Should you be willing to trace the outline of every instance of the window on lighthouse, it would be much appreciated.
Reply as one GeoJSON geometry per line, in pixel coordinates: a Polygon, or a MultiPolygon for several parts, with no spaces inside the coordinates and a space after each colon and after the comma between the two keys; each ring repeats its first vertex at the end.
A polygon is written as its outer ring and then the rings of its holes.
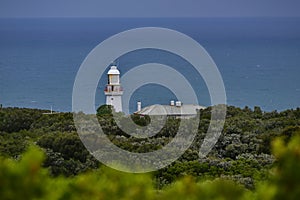
{"type": "Polygon", "coordinates": [[[117,75],[114,75],[110,76],[110,84],[119,84],[119,77],[117,75]]]}

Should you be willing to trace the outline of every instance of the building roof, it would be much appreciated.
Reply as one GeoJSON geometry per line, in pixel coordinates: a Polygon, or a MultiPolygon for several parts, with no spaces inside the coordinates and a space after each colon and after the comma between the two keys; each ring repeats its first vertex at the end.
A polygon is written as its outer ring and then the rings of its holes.
{"type": "Polygon", "coordinates": [[[117,70],[117,66],[114,65],[112,66],[111,67],[107,74],[109,75],[113,74],[112,75],[116,74],[114,75],[119,75],[120,73],[118,69],[117,70]]]}
{"type": "Polygon", "coordinates": [[[140,111],[135,112],[136,114],[145,115],[167,115],[171,116],[188,115],[196,115],[197,113],[197,109],[204,109],[205,107],[198,105],[193,104],[189,104],[178,106],[172,105],[174,106],[168,105],[162,105],[156,104],[154,105],[148,106],[144,108],[140,111]]]}

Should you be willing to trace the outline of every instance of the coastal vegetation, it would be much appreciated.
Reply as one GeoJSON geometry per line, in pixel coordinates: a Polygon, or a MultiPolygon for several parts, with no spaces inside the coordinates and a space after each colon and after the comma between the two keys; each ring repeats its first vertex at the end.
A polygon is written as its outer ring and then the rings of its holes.
{"type": "MultiPolygon", "coordinates": [[[[168,166],[155,172],[144,174],[132,174],[120,172],[107,168],[94,158],[83,145],[76,131],[72,113],[45,114],[46,110],[19,108],[0,108],[0,193],[1,199],[124,199],[288,199],[296,199],[300,194],[300,131],[300,108],[280,111],[264,112],[258,106],[252,109],[248,107],[242,108],[227,106],[227,114],[224,129],[218,141],[210,153],[204,158],[199,158],[198,151],[207,131],[211,115],[211,107],[200,111],[200,122],[197,134],[192,145],[179,159],[168,166]]],[[[185,121],[174,118],[168,118],[164,126],[158,134],[146,139],[131,136],[122,131],[117,125],[109,106],[101,106],[97,111],[97,118],[108,138],[116,145],[126,150],[134,152],[147,152],[156,150],[167,144],[176,134],[180,121],[185,121]]],[[[150,123],[151,119],[146,116],[133,115],[129,117],[138,125],[144,126],[150,123]]],[[[117,118],[122,121],[128,120],[127,116],[117,113],[117,118]]]]}

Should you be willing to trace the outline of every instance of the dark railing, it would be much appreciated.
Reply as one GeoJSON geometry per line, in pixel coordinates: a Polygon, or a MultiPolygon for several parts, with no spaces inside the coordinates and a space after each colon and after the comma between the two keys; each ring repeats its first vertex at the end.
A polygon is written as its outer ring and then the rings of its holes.
{"type": "Polygon", "coordinates": [[[123,90],[123,88],[119,86],[118,86],[116,91],[116,88],[113,86],[106,86],[104,90],[106,92],[122,92],[123,90]]]}

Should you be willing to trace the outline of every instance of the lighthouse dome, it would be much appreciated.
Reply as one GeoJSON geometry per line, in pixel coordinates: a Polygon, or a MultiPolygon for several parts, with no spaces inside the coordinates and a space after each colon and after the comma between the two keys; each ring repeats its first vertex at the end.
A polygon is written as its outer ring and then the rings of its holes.
{"type": "Polygon", "coordinates": [[[110,75],[110,74],[113,75],[119,75],[120,73],[118,69],[117,70],[117,66],[113,66],[115,65],[111,66],[111,67],[107,74],[110,75]]]}

